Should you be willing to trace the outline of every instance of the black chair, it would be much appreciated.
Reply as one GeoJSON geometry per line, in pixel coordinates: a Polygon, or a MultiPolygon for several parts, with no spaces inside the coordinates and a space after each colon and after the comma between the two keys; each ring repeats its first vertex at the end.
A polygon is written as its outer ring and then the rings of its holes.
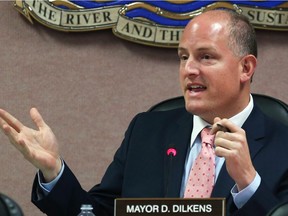
{"type": "MultiPolygon", "coordinates": [[[[252,96],[253,94],[254,101],[263,112],[268,116],[278,121],[279,121],[288,126],[288,105],[284,102],[278,99],[274,98],[273,97],[260,94],[257,94],[253,93],[252,96]]],[[[185,106],[184,97],[182,96],[178,96],[180,97],[177,97],[165,100],[151,107],[148,111],[162,111],[174,109],[178,108],[183,107],[185,106]]]]}
{"type": "Polygon", "coordinates": [[[20,207],[16,202],[6,195],[0,193],[0,216],[22,216],[24,215],[20,207]]]}
{"type": "Polygon", "coordinates": [[[287,216],[288,214],[288,202],[284,202],[274,207],[266,216],[287,216]]]}

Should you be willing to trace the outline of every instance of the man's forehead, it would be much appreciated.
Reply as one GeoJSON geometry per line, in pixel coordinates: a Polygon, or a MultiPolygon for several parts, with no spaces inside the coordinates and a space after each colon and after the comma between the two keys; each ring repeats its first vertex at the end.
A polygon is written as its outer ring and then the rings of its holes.
{"type": "Polygon", "coordinates": [[[192,25],[196,23],[208,23],[228,21],[230,16],[229,16],[228,12],[219,10],[212,10],[201,14],[193,18],[187,26],[192,25]]]}
{"type": "Polygon", "coordinates": [[[215,21],[206,21],[202,23],[200,22],[195,22],[191,23],[191,25],[187,27],[187,31],[191,33],[195,33],[202,30],[205,32],[217,33],[223,30],[223,22],[215,21]]]}

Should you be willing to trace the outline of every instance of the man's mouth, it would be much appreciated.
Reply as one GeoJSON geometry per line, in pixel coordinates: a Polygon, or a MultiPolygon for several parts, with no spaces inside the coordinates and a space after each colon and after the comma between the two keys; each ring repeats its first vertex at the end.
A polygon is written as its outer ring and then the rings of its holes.
{"type": "Polygon", "coordinates": [[[187,90],[191,92],[196,92],[206,90],[204,89],[208,88],[202,85],[195,85],[189,84],[191,85],[187,85],[187,90]]]}

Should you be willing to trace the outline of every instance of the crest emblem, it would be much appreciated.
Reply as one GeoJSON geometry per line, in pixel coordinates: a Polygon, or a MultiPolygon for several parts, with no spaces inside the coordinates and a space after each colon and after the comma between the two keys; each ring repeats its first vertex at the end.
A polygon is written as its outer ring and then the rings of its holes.
{"type": "Polygon", "coordinates": [[[234,10],[247,16],[255,28],[270,30],[288,31],[288,1],[282,1],[204,1],[182,0],[150,1],[98,0],[89,1],[83,0],[79,1],[67,0],[16,0],[14,3],[15,8],[27,18],[31,23],[35,20],[44,25],[55,30],[71,32],[92,31],[111,28],[113,33],[120,38],[138,43],[154,46],[165,47],[177,47],[180,38],[185,25],[194,17],[205,11],[220,8],[226,8],[234,10]]]}

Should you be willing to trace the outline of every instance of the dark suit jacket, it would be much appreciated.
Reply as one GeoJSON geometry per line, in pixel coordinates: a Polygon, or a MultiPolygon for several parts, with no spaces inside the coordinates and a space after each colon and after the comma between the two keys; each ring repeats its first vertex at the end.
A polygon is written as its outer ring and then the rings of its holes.
{"type": "MultiPolygon", "coordinates": [[[[185,159],[190,142],[190,137],[193,126],[193,116],[184,109],[179,109],[171,111],[143,113],[136,116],[129,126],[122,144],[117,151],[100,184],[93,187],[88,193],[84,191],[67,165],[62,177],[48,196],[42,197],[36,177],[33,187],[32,202],[47,214],[53,216],[78,215],[81,204],[92,203],[97,216],[112,216],[114,208],[114,199],[119,197],[132,198],[146,197],[150,198],[169,197],[179,197],[185,159]],[[171,158],[165,153],[170,146],[177,150],[177,155],[171,158]]],[[[230,191],[235,184],[228,174],[224,163],[211,197],[225,197],[227,205],[227,215],[256,216],[263,216],[276,204],[284,200],[288,200],[288,142],[285,136],[288,134],[288,128],[269,119],[259,110],[256,106],[243,126],[246,132],[253,163],[262,180],[258,189],[249,201],[239,210],[235,207],[230,191]]]]}

